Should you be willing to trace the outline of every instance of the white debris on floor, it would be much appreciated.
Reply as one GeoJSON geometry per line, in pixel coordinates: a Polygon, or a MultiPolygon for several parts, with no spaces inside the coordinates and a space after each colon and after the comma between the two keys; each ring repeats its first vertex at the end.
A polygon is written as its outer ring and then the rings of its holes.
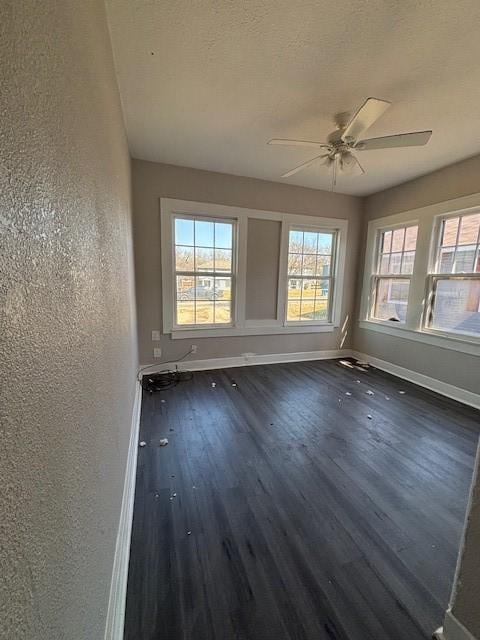
{"type": "Polygon", "coordinates": [[[168,438],[161,438],[159,442],[159,446],[164,447],[168,445],[169,443],[168,438]]]}
{"type": "Polygon", "coordinates": [[[161,403],[165,403],[167,401],[165,399],[161,399],[160,401],[161,403]]]}
{"type": "Polygon", "coordinates": [[[399,394],[404,395],[407,393],[403,390],[401,390],[400,389],[399,394]]]}
{"type": "Polygon", "coordinates": [[[345,391],[345,395],[348,396],[352,396],[352,393],[347,391],[346,393],[345,391]]]}
{"type": "Polygon", "coordinates": [[[212,382],[211,385],[212,388],[215,388],[217,383],[216,382],[212,382]]]}
{"type": "Polygon", "coordinates": [[[144,447],[146,446],[146,442],[144,441],[140,441],[139,444],[139,446],[143,448],[144,447]]]}
{"type": "Polygon", "coordinates": [[[371,390],[367,390],[367,392],[366,393],[371,396],[375,395],[373,394],[375,393],[371,390]]]}
{"type": "Polygon", "coordinates": [[[368,414],[367,417],[367,419],[371,420],[372,419],[372,415],[370,414],[368,414]]]}

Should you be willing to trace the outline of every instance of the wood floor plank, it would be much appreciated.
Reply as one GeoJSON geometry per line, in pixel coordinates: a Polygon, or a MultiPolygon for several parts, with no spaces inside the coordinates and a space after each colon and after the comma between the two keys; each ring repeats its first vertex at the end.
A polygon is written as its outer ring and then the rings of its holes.
{"type": "Polygon", "coordinates": [[[139,450],[124,640],[381,640],[419,640],[427,638],[442,620],[453,575],[479,432],[479,412],[375,369],[350,368],[335,360],[258,366],[195,373],[192,380],[153,395],[144,394],[139,438],[148,444],[139,450]],[[167,447],[157,446],[163,437],[170,439],[167,447]]]}

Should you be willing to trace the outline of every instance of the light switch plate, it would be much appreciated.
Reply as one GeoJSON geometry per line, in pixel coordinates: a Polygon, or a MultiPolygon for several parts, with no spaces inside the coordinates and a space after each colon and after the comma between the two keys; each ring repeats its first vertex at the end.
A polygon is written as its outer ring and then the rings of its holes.
{"type": "Polygon", "coordinates": [[[162,354],[162,349],[158,347],[159,348],[154,348],[153,351],[154,358],[161,358],[162,354]]]}
{"type": "Polygon", "coordinates": [[[152,330],[151,334],[152,336],[152,341],[158,341],[161,339],[161,335],[160,331],[156,330],[152,330]]]}

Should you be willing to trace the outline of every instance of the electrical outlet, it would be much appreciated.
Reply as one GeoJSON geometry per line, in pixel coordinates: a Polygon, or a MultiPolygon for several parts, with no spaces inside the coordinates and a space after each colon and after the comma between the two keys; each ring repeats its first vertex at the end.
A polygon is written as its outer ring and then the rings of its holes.
{"type": "Polygon", "coordinates": [[[152,330],[151,334],[152,336],[152,341],[158,341],[161,339],[161,335],[160,331],[156,330],[152,330]]]}
{"type": "Polygon", "coordinates": [[[196,344],[192,344],[191,347],[191,351],[189,351],[193,354],[197,353],[197,346],[196,344]]]}
{"type": "Polygon", "coordinates": [[[162,354],[162,349],[159,347],[157,347],[153,349],[153,354],[155,359],[161,358],[162,354]]]}

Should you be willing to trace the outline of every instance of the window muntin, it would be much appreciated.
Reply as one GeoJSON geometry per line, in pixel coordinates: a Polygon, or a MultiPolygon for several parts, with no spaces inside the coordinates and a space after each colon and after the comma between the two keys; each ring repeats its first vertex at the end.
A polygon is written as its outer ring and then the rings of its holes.
{"type": "Polygon", "coordinates": [[[430,304],[427,315],[426,328],[451,333],[472,335],[480,337],[480,213],[444,217],[440,222],[433,272],[429,274],[429,294],[430,304]]]}
{"type": "Polygon", "coordinates": [[[371,313],[372,318],[378,320],[405,323],[407,311],[411,276],[413,272],[418,232],[418,225],[409,225],[380,231],[378,238],[378,247],[376,259],[376,266],[372,281],[372,294],[373,303],[371,313]]]}
{"type": "Polygon", "coordinates": [[[177,215],[174,219],[174,259],[175,325],[181,327],[231,325],[233,316],[233,302],[235,286],[235,223],[229,220],[177,215]]]}
{"type": "Polygon", "coordinates": [[[295,228],[289,230],[288,244],[287,288],[286,323],[326,323],[331,321],[331,311],[333,295],[333,281],[334,257],[336,249],[337,235],[336,231],[329,231],[295,228]]]}

